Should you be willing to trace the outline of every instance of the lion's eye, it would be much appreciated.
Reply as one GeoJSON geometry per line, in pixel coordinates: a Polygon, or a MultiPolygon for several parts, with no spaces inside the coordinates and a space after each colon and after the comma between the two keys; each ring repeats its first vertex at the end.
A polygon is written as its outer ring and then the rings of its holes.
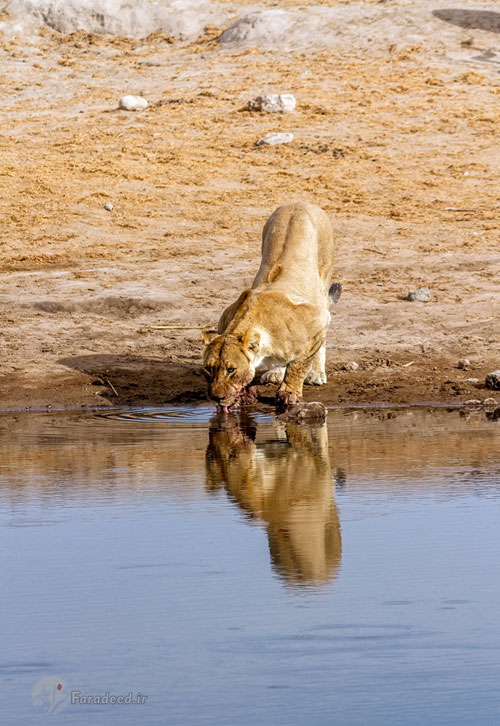
{"type": "Polygon", "coordinates": [[[228,367],[226,370],[227,374],[232,374],[235,370],[235,368],[233,367],[228,367]]]}

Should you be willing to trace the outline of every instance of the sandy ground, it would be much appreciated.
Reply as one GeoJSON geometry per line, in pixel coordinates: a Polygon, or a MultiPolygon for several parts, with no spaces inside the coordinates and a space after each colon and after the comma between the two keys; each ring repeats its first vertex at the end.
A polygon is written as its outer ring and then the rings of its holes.
{"type": "MultiPolygon", "coordinates": [[[[334,312],[328,339],[327,386],[306,389],[306,398],[335,404],[453,402],[490,397],[483,385],[485,373],[500,367],[498,192],[500,180],[500,13],[497,4],[468,1],[468,15],[454,14],[457,2],[356,3],[358,18],[366,5],[376,16],[371,29],[353,24],[328,47],[313,39],[287,51],[264,44],[222,45],[217,38],[245,8],[228,8],[227,26],[209,25],[196,41],[180,41],[160,32],[143,41],[78,33],[63,35],[44,27],[30,42],[6,31],[0,44],[0,201],[1,209],[0,386],[1,408],[101,406],[195,400],[206,397],[206,385],[198,372],[201,350],[198,327],[216,321],[223,308],[250,282],[259,265],[261,228],[278,204],[303,199],[319,204],[331,214],[338,245],[337,277],[345,291],[334,312]],[[298,109],[288,116],[244,111],[247,100],[262,92],[293,92],[298,109]],[[120,95],[142,93],[151,105],[137,114],[115,110],[120,95]],[[269,131],[293,131],[295,141],[283,147],[256,147],[255,141],[269,131]],[[403,299],[409,289],[431,287],[431,303],[411,303],[403,299]],[[470,358],[470,371],[457,370],[458,358],[470,358]],[[190,329],[153,330],[160,325],[194,326],[190,329]],[[352,373],[341,368],[353,359],[360,367],[352,373]],[[407,30],[412,13],[419,32],[407,30]]],[[[273,387],[262,387],[262,394],[272,396],[273,387]]],[[[330,2],[343,9],[355,4],[330,2]]]]}

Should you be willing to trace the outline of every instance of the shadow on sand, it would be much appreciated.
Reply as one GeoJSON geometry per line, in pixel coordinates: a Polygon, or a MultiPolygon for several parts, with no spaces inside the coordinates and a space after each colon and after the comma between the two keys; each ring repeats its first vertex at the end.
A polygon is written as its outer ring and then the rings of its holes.
{"type": "Polygon", "coordinates": [[[95,354],[82,356],[66,357],[58,360],[59,364],[88,375],[92,378],[91,385],[100,387],[100,397],[115,405],[134,405],[144,403],[157,404],[203,400],[207,398],[206,384],[204,378],[195,374],[196,368],[192,364],[130,355],[95,354]]]}
{"type": "Polygon", "coordinates": [[[485,10],[475,10],[451,8],[432,11],[434,16],[442,20],[466,29],[474,29],[483,30],[491,32],[500,33],[500,12],[485,10]]]}

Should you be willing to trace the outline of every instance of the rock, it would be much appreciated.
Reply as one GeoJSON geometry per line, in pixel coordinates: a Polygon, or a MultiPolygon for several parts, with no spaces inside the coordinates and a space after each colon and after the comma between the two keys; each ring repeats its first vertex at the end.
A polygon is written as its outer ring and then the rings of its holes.
{"type": "MultiPolygon", "coordinates": [[[[244,8],[247,13],[239,17],[220,36],[219,43],[237,48],[250,48],[255,47],[282,52],[292,49],[313,52],[326,48],[341,55],[349,48],[356,48],[357,53],[365,49],[386,48],[389,43],[401,48],[406,46],[411,35],[413,43],[418,37],[420,43],[424,38],[427,44],[436,42],[434,27],[430,25],[429,12],[426,4],[413,4],[411,14],[405,7],[393,2],[379,3],[355,2],[336,3],[334,7],[326,7],[318,1],[312,5],[291,7],[269,7],[258,9],[256,3],[251,6],[239,4],[240,13],[244,8]]],[[[277,6],[286,5],[275,0],[277,6]]]]}
{"type": "Polygon", "coordinates": [[[481,400],[477,399],[469,399],[464,402],[464,405],[471,406],[482,406],[483,404],[483,402],[481,400]]]}
{"type": "Polygon", "coordinates": [[[492,398],[486,398],[483,402],[484,405],[489,407],[494,406],[496,407],[498,404],[497,400],[492,398]]]}
{"type": "Polygon", "coordinates": [[[408,292],[406,299],[413,302],[429,302],[431,297],[431,293],[429,288],[420,288],[408,292]]]}
{"type": "Polygon", "coordinates": [[[135,96],[127,95],[120,98],[119,104],[119,108],[123,110],[130,111],[145,110],[148,106],[148,101],[144,98],[140,96],[135,96]]]}
{"type": "Polygon", "coordinates": [[[305,22],[306,18],[303,12],[299,15],[280,8],[270,8],[255,11],[241,17],[222,33],[219,40],[220,43],[233,45],[240,47],[250,45],[257,45],[270,48],[278,45],[279,40],[288,47],[287,41],[295,24],[299,21],[305,22]]]}
{"type": "Polygon", "coordinates": [[[294,112],[296,105],[296,98],[291,94],[268,94],[259,96],[248,102],[248,110],[253,111],[262,111],[268,113],[275,113],[294,112]]]}
{"type": "Polygon", "coordinates": [[[478,384],[480,379],[472,377],[471,378],[467,378],[464,382],[466,383],[473,384],[478,384]]]}
{"type": "Polygon", "coordinates": [[[457,365],[458,369],[464,370],[468,370],[470,366],[470,362],[468,359],[464,358],[459,360],[457,365]]]}
{"type": "MultiPolygon", "coordinates": [[[[80,30],[88,33],[145,38],[152,33],[159,31],[178,39],[193,39],[202,35],[208,24],[222,25],[231,16],[231,12],[208,0],[164,0],[160,2],[148,0],[82,0],[9,0],[8,8],[13,17],[21,19],[31,19],[64,34],[72,33],[80,30]]],[[[1,10],[5,3],[0,3],[1,10]]]]}
{"type": "Polygon", "coordinates": [[[294,135],[291,133],[268,133],[263,137],[256,142],[256,146],[265,145],[275,145],[289,143],[294,140],[294,135]]]}
{"type": "Polygon", "coordinates": [[[491,389],[500,390],[500,370],[496,370],[486,375],[485,382],[486,387],[491,389]]]}
{"type": "Polygon", "coordinates": [[[352,361],[347,363],[343,366],[342,370],[349,371],[355,371],[359,369],[359,365],[356,361],[352,361]]]}
{"type": "Polygon", "coordinates": [[[112,202],[108,202],[104,205],[104,209],[108,211],[112,211],[113,209],[113,204],[112,202]]]}
{"type": "Polygon", "coordinates": [[[303,402],[293,406],[276,417],[280,420],[284,421],[301,423],[310,422],[322,422],[326,419],[327,411],[324,405],[319,402],[303,402]]]}

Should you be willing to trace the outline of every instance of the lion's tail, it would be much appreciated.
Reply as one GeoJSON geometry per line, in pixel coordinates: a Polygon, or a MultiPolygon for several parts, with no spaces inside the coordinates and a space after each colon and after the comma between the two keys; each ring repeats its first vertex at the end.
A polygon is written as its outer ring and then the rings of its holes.
{"type": "Polygon", "coordinates": [[[340,283],[333,283],[330,287],[328,293],[330,304],[337,303],[341,295],[342,291],[342,287],[340,283]]]}

